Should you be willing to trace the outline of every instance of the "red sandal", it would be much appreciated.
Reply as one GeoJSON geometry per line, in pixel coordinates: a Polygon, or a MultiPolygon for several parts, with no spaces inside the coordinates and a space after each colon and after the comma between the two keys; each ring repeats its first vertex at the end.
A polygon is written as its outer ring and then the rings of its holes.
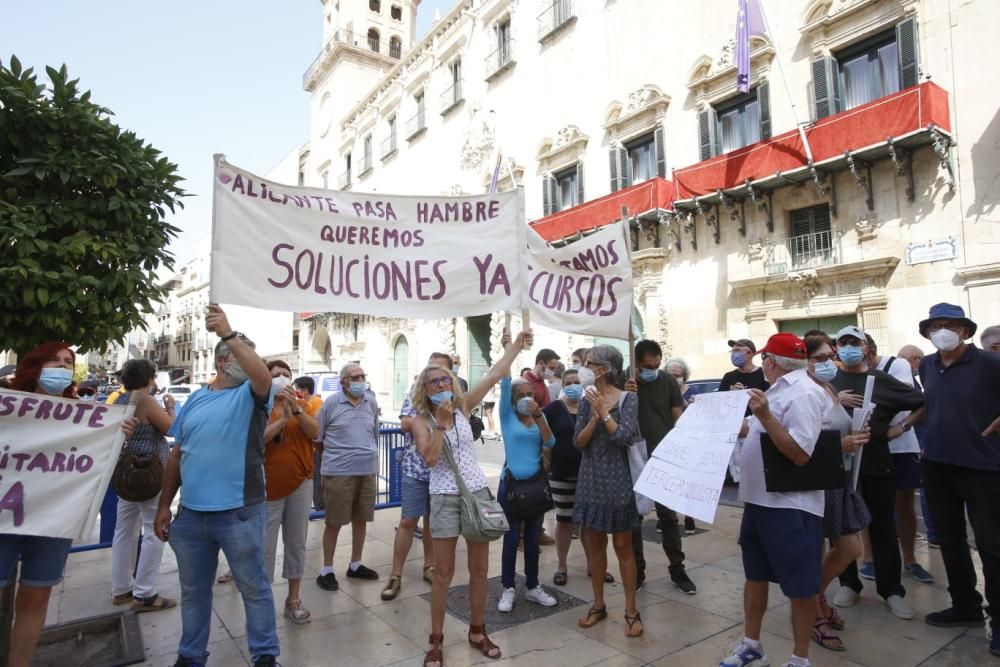
{"type": "Polygon", "coordinates": [[[439,666],[443,667],[443,654],[442,650],[443,644],[443,633],[439,634],[430,634],[428,644],[434,647],[426,652],[423,663],[424,667],[427,667],[429,663],[436,662],[439,666]]]}
{"type": "Polygon", "coordinates": [[[490,659],[499,659],[502,655],[499,647],[491,641],[486,632],[485,625],[469,625],[469,644],[479,649],[484,656],[490,659]],[[478,634],[483,636],[478,642],[471,639],[471,634],[478,634]],[[496,650],[496,654],[490,654],[492,650],[496,650]]]}

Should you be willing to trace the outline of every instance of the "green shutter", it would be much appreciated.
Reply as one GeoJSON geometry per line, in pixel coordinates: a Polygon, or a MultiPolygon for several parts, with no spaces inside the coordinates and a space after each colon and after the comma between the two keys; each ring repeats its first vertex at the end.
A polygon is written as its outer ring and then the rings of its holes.
{"type": "Polygon", "coordinates": [[[548,216],[554,212],[554,203],[551,196],[551,189],[548,181],[554,180],[551,177],[545,176],[542,181],[543,197],[543,216],[548,216]]]}
{"type": "Polygon", "coordinates": [[[551,203],[551,214],[562,210],[563,206],[561,199],[560,189],[558,180],[553,176],[548,179],[547,183],[549,190],[549,199],[551,203]]]}
{"type": "Polygon", "coordinates": [[[769,84],[763,81],[756,89],[760,124],[760,137],[762,141],[771,138],[771,128],[770,107],[769,84]]]}
{"type": "Polygon", "coordinates": [[[619,171],[621,184],[621,188],[623,189],[631,186],[633,178],[631,161],[629,157],[629,152],[624,146],[618,147],[619,165],[619,171]]]}
{"type": "Polygon", "coordinates": [[[811,65],[813,81],[814,101],[814,118],[818,120],[839,112],[840,98],[839,73],[836,60],[830,57],[822,57],[812,61],[811,65]]]}
{"type": "Polygon", "coordinates": [[[666,168],[665,145],[664,131],[662,126],[658,126],[654,132],[655,151],[657,170],[657,175],[661,178],[666,178],[666,168]]]}
{"type": "Polygon", "coordinates": [[[715,156],[718,152],[716,137],[716,117],[715,110],[710,107],[698,113],[700,156],[701,160],[705,160],[715,156]]]}
{"type": "Polygon", "coordinates": [[[901,89],[917,85],[919,81],[919,48],[917,24],[916,18],[911,17],[897,24],[896,29],[897,49],[899,64],[899,76],[901,89]]]}
{"type": "Polygon", "coordinates": [[[614,192],[620,189],[619,166],[618,152],[616,147],[612,147],[609,152],[610,184],[610,191],[614,192]]]}
{"type": "Polygon", "coordinates": [[[577,197],[578,204],[582,204],[585,200],[584,175],[584,167],[582,162],[579,162],[576,167],[577,187],[578,192],[577,197]]]}

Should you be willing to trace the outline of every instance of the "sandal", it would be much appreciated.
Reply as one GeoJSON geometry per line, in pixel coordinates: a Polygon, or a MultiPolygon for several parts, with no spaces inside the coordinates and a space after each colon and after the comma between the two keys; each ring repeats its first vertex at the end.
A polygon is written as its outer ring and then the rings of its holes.
{"type": "MultiPolygon", "coordinates": [[[[615,579],[611,573],[606,571],[604,577],[604,583],[610,584],[615,583],[615,579]]],[[[592,576],[589,571],[586,576],[590,577],[592,576]]]]}
{"type": "Polygon", "coordinates": [[[121,594],[114,595],[112,599],[113,605],[121,605],[133,602],[133,593],[131,590],[121,594]]]}
{"type": "Polygon", "coordinates": [[[217,577],[216,582],[220,584],[229,583],[233,581],[233,576],[231,571],[227,571],[227,572],[217,577]]]}
{"type": "Polygon", "coordinates": [[[478,648],[484,656],[490,659],[499,659],[501,656],[500,648],[492,642],[486,633],[485,625],[469,625],[468,641],[471,645],[478,648]],[[478,634],[482,637],[478,642],[471,639],[472,634],[478,634]]]}
{"type": "Polygon", "coordinates": [[[824,596],[821,600],[822,605],[826,605],[830,610],[830,614],[824,618],[825,623],[835,630],[842,631],[845,629],[845,622],[843,618],[839,613],[836,608],[826,602],[825,597],[824,596]]]}
{"type": "Polygon", "coordinates": [[[553,576],[553,583],[556,585],[563,586],[567,584],[568,577],[567,572],[563,571],[556,571],[553,576]]]}
{"type": "Polygon", "coordinates": [[[443,667],[443,654],[442,650],[443,644],[443,633],[441,634],[429,634],[428,643],[433,647],[426,652],[423,664],[426,667],[431,663],[436,663],[440,666],[443,667]]]}
{"type": "Polygon", "coordinates": [[[827,624],[826,619],[819,619],[814,625],[811,631],[811,636],[814,641],[822,647],[828,650],[836,652],[844,652],[847,650],[838,636],[828,632],[825,632],[821,629],[827,624]]]}
{"type": "Polygon", "coordinates": [[[630,616],[626,613],[624,617],[627,625],[625,632],[626,637],[637,638],[643,636],[644,630],[640,613],[637,611],[634,616],[630,616]],[[635,626],[638,622],[639,626],[638,631],[635,630],[635,626]]]}
{"type": "Polygon", "coordinates": [[[586,617],[578,620],[578,626],[584,628],[588,628],[592,627],[601,621],[607,618],[607,613],[606,606],[599,608],[592,607],[589,609],[586,617]]]}
{"type": "Polygon", "coordinates": [[[433,585],[434,566],[429,565],[423,567],[423,579],[428,583],[433,585]]]}
{"type": "Polygon", "coordinates": [[[284,615],[288,620],[295,624],[305,624],[310,622],[311,613],[303,607],[300,599],[286,600],[284,615]]]}
{"type": "Polygon", "coordinates": [[[158,594],[146,598],[134,597],[132,601],[131,607],[135,612],[140,613],[154,611],[159,611],[175,607],[177,604],[176,600],[163,597],[158,594]]]}

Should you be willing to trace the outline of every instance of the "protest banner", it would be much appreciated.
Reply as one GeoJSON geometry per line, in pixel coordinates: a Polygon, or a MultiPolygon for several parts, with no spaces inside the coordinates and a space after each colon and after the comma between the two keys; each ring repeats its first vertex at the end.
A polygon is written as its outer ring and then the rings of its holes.
{"type": "Polygon", "coordinates": [[[635,485],[634,490],[676,511],[709,523],[714,521],[726,472],[749,399],[747,391],[731,391],[699,395],[696,401],[687,408],[675,426],[657,446],[635,485]]]}
{"type": "Polygon", "coordinates": [[[90,534],[109,484],[123,440],[121,425],[126,415],[126,407],[0,389],[0,534],[35,535],[82,540],[90,534]]]}
{"type": "Polygon", "coordinates": [[[551,247],[532,229],[527,232],[528,249],[527,276],[524,284],[526,305],[534,322],[558,331],[624,339],[628,339],[633,298],[633,285],[629,249],[621,224],[611,224],[588,236],[558,248],[551,247]]]}
{"type": "Polygon", "coordinates": [[[479,315],[521,307],[525,226],[521,191],[454,198],[355,193],[289,186],[272,182],[229,164],[217,154],[214,179],[211,298],[217,302],[286,311],[344,312],[393,317],[430,319],[479,315]]]}

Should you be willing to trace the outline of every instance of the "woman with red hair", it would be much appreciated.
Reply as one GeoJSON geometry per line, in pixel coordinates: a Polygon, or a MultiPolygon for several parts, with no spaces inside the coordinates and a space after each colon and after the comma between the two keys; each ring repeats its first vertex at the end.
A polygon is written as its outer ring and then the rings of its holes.
{"type": "MultiPolygon", "coordinates": [[[[15,616],[7,665],[11,667],[28,667],[35,651],[46,616],[48,603],[52,587],[61,582],[72,540],[66,539],[16,534],[0,534],[0,588],[15,585],[12,575],[16,562],[21,561],[20,579],[15,600],[15,616]]],[[[11,388],[20,391],[67,398],[76,398],[76,386],[73,380],[75,365],[75,354],[65,343],[51,342],[40,345],[29,352],[20,361],[11,388]]]]}

